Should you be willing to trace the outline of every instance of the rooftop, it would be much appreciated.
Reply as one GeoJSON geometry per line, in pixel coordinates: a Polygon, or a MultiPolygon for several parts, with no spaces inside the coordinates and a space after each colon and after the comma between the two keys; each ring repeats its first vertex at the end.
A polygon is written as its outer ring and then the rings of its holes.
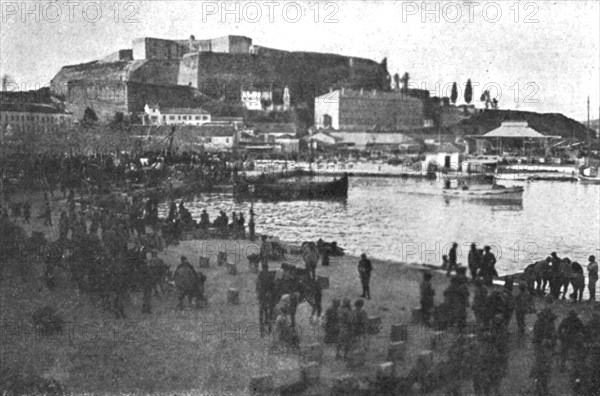
{"type": "Polygon", "coordinates": [[[199,127],[199,131],[202,137],[230,137],[235,135],[236,131],[234,127],[227,125],[206,125],[206,124],[199,127]]]}
{"type": "Polygon", "coordinates": [[[71,114],[52,105],[37,103],[25,103],[19,102],[15,103],[7,102],[0,102],[0,111],[7,112],[21,112],[34,113],[57,114],[71,114]]]}
{"type": "Polygon", "coordinates": [[[544,135],[529,127],[527,122],[511,121],[502,122],[501,126],[483,135],[483,137],[488,138],[550,138],[553,136],[548,136],[544,135]]]}

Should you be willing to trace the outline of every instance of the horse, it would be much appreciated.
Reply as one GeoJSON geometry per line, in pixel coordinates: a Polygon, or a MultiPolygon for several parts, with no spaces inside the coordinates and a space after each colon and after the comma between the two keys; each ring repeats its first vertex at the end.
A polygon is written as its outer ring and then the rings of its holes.
{"type": "Polygon", "coordinates": [[[301,244],[302,250],[302,258],[305,264],[305,268],[308,272],[312,280],[316,280],[316,269],[320,256],[318,251],[317,246],[314,242],[305,242],[301,244]]]}
{"type": "Polygon", "coordinates": [[[198,274],[191,266],[179,265],[173,275],[175,285],[178,295],[178,302],[177,309],[183,309],[183,301],[186,295],[191,306],[193,300],[197,309],[198,307],[199,301],[206,301],[204,294],[204,285],[206,278],[202,273],[198,274]]]}
{"type": "Polygon", "coordinates": [[[312,279],[306,269],[300,269],[290,265],[282,264],[286,275],[281,279],[277,279],[277,271],[261,271],[257,278],[256,290],[259,303],[259,319],[261,335],[264,335],[265,328],[272,332],[275,315],[275,307],[283,295],[288,294],[298,296],[297,301],[293,305],[291,314],[292,324],[295,324],[295,313],[297,305],[307,301],[312,308],[311,317],[311,322],[316,314],[317,319],[322,314],[322,291],[321,287],[317,281],[312,279]]]}
{"type": "Polygon", "coordinates": [[[524,277],[531,295],[537,294],[539,295],[543,295],[550,278],[552,267],[551,269],[550,263],[551,259],[549,257],[544,260],[541,260],[535,263],[529,265],[525,268],[524,273],[524,277]]]}

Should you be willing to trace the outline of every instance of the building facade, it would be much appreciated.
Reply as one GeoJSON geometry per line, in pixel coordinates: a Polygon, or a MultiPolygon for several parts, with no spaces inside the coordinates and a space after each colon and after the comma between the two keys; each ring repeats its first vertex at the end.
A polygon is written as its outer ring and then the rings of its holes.
{"type": "Polygon", "coordinates": [[[133,59],[137,60],[148,59],[159,59],[163,60],[178,59],[182,59],[185,54],[201,52],[211,52],[237,54],[249,54],[252,43],[252,39],[244,36],[227,36],[210,39],[198,40],[192,35],[188,40],[172,40],[147,37],[136,39],[132,41],[133,53],[133,59]]]}
{"type": "Polygon", "coordinates": [[[211,122],[211,117],[208,112],[200,108],[162,108],[158,105],[152,105],[146,104],[142,118],[142,123],[146,125],[202,125],[211,122]]]}
{"type": "Polygon", "coordinates": [[[123,113],[126,117],[136,116],[144,113],[146,104],[153,103],[166,108],[183,108],[196,107],[196,97],[197,91],[190,87],[173,85],[158,85],[127,81],[104,81],[70,80],[68,84],[66,103],[67,110],[71,111],[74,119],[78,120],[82,119],[86,108],[93,109],[100,122],[108,122],[112,120],[117,112],[123,113]]]}
{"type": "Polygon", "coordinates": [[[352,90],[343,88],[315,98],[315,127],[320,128],[342,130],[370,130],[374,128],[380,128],[394,130],[408,130],[422,128],[426,125],[425,108],[423,100],[397,91],[391,92],[385,92],[374,90],[352,90]]]}
{"type": "Polygon", "coordinates": [[[7,134],[15,134],[23,132],[34,132],[51,133],[63,129],[69,129],[72,125],[72,114],[50,105],[34,103],[35,104],[23,103],[2,103],[0,107],[0,125],[2,125],[2,131],[7,134]]]}

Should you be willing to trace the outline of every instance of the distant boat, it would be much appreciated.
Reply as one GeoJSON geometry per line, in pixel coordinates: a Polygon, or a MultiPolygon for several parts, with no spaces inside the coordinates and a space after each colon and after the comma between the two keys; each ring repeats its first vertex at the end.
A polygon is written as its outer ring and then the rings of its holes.
{"type": "Polygon", "coordinates": [[[253,182],[243,182],[237,183],[234,187],[234,194],[244,196],[252,196],[258,198],[278,200],[329,199],[334,199],[347,198],[348,192],[348,174],[344,174],[341,178],[330,181],[324,181],[287,179],[281,179],[275,182],[263,182],[259,181],[253,182]]]}
{"type": "Polygon", "coordinates": [[[525,181],[529,182],[535,180],[535,175],[522,173],[498,173],[493,175],[495,180],[516,181],[525,181]]]}
{"type": "Polygon", "coordinates": [[[588,184],[600,184],[600,174],[597,169],[594,172],[591,167],[587,166],[589,167],[582,167],[577,175],[578,180],[583,183],[588,184]]]}
{"type": "Polygon", "coordinates": [[[463,186],[455,188],[446,188],[442,190],[442,194],[446,197],[468,198],[473,199],[509,200],[521,200],[524,188],[520,186],[508,187],[497,185],[487,186],[489,185],[472,185],[470,186],[463,186]]]}

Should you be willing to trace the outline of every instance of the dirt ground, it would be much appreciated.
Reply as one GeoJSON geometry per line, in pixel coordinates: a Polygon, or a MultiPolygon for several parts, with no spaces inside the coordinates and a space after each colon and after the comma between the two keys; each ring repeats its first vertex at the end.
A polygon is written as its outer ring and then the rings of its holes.
{"type": "MultiPolygon", "coordinates": [[[[200,255],[210,257],[210,268],[202,270],[207,277],[206,292],[208,303],[200,309],[191,308],[187,302],[183,311],[176,310],[176,295],[172,292],[153,297],[151,315],[141,314],[141,295],[131,295],[126,305],[127,320],[119,320],[103,309],[97,298],[77,292],[62,274],[55,290],[49,291],[42,281],[42,262],[31,263],[27,282],[23,282],[15,262],[3,262],[0,298],[2,333],[0,352],[3,370],[8,368],[26,371],[58,380],[72,393],[180,393],[231,395],[247,394],[249,379],[256,374],[275,373],[275,385],[289,384],[297,373],[301,358],[295,354],[270,353],[270,340],[258,336],[258,307],[255,292],[256,275],[250,271],[246,256],[259,250],[257,243],[247,241],[209,240],[205,241],[185,241],[160,253],[160,257],[174,270],[183,254],[197,267],[200,255]],[[56,308],[67,323],[62,335],[48,338],[39,336],[32,329],[31,313],[44,304],[56,308]],[[228,275],[226,268],[215,265],[218,251],[228,251],[228,261],[237,265],[238,275],[228,275]],[[227,292],[231,287],[240,290],[240,305],[232,305],[227,302],[227,292]]],[[[371,281],[372,300],[366,300],[365,308],[370,316],[380,316],[383,324],[381,333],[369,337],[366,363],[363,367],[351,369],[335,357],[334,347],[326,346],[321,374],[322,384],[329,384],[342,374],[352,373],[359,377],[373,376],[377,366],[386,360],[391,324],[411,324],[411,309],[418,307],[421,269],[413,265],[373,260],[374,268],[371,281]]],[[[500,394],[523,394],[532,386],[529,374],[533,359],[530,337],[535,315],[528,315],[528,336],[518,340],[514,318],[510,325],[511,347],[508,375],[502,382],[500,394]]],[[[318,267],[316,274],[329,277],[330,287],[324,291],[323,308],[335,297],[357,299],[361,291],[357,270],[358,257],[332,257],[330,267],[318,267]]],[[[401,375],[413,367],[413,357],[420,350],[431,349],[432,330],[418,325],[410,325],[407,358],[397,367],[401,375]]],[[[297,319],[302,345],[320,342],[324,334],[320,322],[314,325],[309,322],[310,306],[303,304],[298,308],[297,319]]],[[[557,394],[570,394],[566,376],[554,367],[551,389],[557,394]]],[[[436,293],[436,303],[441,303],[449,279],[441,273],[435,273],[433,283],[436,293]]],[[[435,351],[436,359],[442,359],[453,337],[450,331],[435,351]]],[[[555,309],[560,321],[575,304],[557,301],[555,309]]],[[[56,231],[36,220],[26,231],[39,230],[54,236],[56,231]]],[[[591,304],[581,302],[578,307],[584,322],[590,317],[591,304]]],[[[291,255],[287,262],[301,266],[301,258],[291,255]]],[[[473,393],[470,381],[463,384],[464,393],[473,393]]],[[[51,206],[56,209],[64,203],[56,199],[51,206]]],[[[32,218],[37,216],[39,206],[33,205],[32,218]]],[[[280,262],[270,262],[271,269],[280,268],[280,262]]],[[[55,211],[54,225],[58,224],[58,215],[55,211]]],[[[475,321],[469,310],[469,322],[475,321]]]]}

